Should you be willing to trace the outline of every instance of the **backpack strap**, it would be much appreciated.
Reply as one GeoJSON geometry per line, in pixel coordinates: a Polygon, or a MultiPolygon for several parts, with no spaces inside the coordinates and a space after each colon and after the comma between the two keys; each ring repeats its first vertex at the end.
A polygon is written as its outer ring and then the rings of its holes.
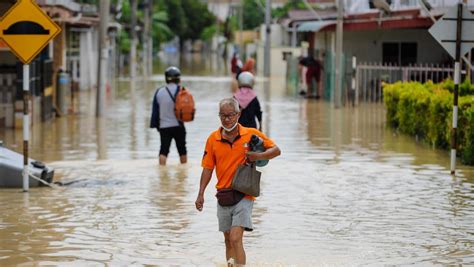
{"type": "Polygon", "coordinates": [[[173,96],[169,90],[167,86],[165,86],[166,89],[169,95],[173,101],[174,102],[176,102],[176,98],[177,94],[179,91],[179,85],[176,92],[176,93],[174,97],[173,96]]]}
{"type": "Polygon", "coordinates": [[[174,97],[176,99],[178,94],[180,90],[184,90],[186,88],[183,87],[182,89],[180,85],[177,85],[177,89],[174,97]]]}

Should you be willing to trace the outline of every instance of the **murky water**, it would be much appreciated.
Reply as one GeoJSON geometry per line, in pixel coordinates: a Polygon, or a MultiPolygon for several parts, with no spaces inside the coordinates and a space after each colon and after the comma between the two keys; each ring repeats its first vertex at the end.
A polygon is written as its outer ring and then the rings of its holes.
{"type": "MultiPolygon", "coordinates": [[[[328,102],[303,100],[286,93],[282,79],[273,79],[269,85],[258,82],[258,92],[264,111],[264,131],[272,137],[282,150],[282,155],[263,168],[262,195],[255,203],[254,214],[255,231],[244,236],[249,266],[277,266],[418,265],[474,265],[474,169],[462,165],[456,178],[449,175],[449,156],[447,152],[434,150],[407,137],[397,135],[384,127],[385,116],[383,105],[365,104],[357,108],[332,109],[328,102]]],[[[161,74],[148,84],[139,81],[132,95],[128,81],[120,81],[114,99],[108,98],[106,116],[98,121],[94,117],[94,95],[81,94],[76,115],[35,126],[32,131],[31,152],[33,157],[47,162],[56,169],[57,178],[64,182],[78,181],[59,189],[33,188],[26,194],[17,189],[0,189],[0,265],[117,265],[206,266],[225,265],[223,239],[217,228],[216,205],[212,180],[207,190],[204,210],[201,214],[194,209],[194,202],[199,184],[201,155],[207,135],[218,126],[217,101],[229,95],[230,81],[226,76],[210,77],[189,76],[183,78],[184,84],[191,88],[197,103],[197,116],[194,122],[187,124],[189,164],[179,166],[176,148],[172,146],[168,167],[158,167],[159,136],[156,131],[148,129],[151,99],[156,85],[162,83],[161,74]]],[[[6,146],[21,151],[22,136],[20,131],[4,131],[0,135],[6,146]]]]}

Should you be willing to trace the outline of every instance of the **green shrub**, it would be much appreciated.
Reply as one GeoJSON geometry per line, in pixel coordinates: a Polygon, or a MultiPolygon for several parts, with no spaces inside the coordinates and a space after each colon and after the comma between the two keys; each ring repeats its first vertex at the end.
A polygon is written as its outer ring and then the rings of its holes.
{"type": "MultiPolygon", "coordinates": [[[[459,85],[459,89],[458,93],[460,97],[461,96],[474,95],[474,87],[471,83],[470,79],[466,79],[459,85]]],[[[449,90],[449,92],[453,93],[454,89],[454,81],[450,79],[448,79],[441,83],[441,85],[442,87],[448,90],[449,90]]]]}
{"type": "MultiPolygon", "coordinates": [[[[452,121],[453,97],[452,92],[454,88],[454,84],[452,80],[447,80],[439,84],[435,84],[430,81],[424,84],[416,82],[385,84],[383,88],[384,92],[384,102],[387,109],[387,124],[392,127],[397,129],[404,133],[416,136],[435,147],[449,150],[451,141],[452,121]]],[[[458,148],[458,152],[464,164],[474,165],[474,88],[467,79],[459,87],[457,140],[458,148]]]]}
{"type": "Polygon", "coordinates": [[[384,97],[383,97],[387,112],[386,113],[387,121],[388,125],[394,128],[398,128],[399,122],[398,124],[398,120],[396,116],[397,112],[397,108],[399,100],[399,95],[402,90],[400,90],[400,87],[404,85],[402,84],[404,83],[398,82],[394,84],[384,84],[383,90],[384,92],[384,97]]]}
{"type": "Polygon", "coordinates": [[[459,114],[457,132],[458,130],[458,149],[463,163],[473,165],[474,163],[474,96],[466,96],[459,99],[459,114]]]}
{"type": "Polygon", "coordinates": [[[415,135],[422,138],[427,134],[427,119],[429,115],[428,110],[431,94],[421,83],[415,82],[409,84],[410,86],[404,89],[400,94],[400,98],[397,107],[397,116],[399,124],[399,129],[403,132],[411,135],[415,135]]]}
{"type": "Polygon", "coordinates": [[[463,96],[474,95],[474,88],[472,84],[471,83],[470,79],[465,79],[463,83],[460,84],[459,89],[459,96],[463,96]]]}
{"type": "Polygon", "coordinates": [[[449,115],[452,109],[452,94],[448,91],[439,87],[434,89],[429,107],[428,131],[426,137],[428,142],[434,147],[445,149],[449,148],[450,140],[451,119],[449,115]]]}

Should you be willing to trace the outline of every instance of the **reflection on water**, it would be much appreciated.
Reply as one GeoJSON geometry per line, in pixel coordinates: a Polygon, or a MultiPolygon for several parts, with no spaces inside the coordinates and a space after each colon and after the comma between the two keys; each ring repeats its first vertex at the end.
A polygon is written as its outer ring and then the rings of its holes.
{"type": "MultiPolygon", "coordinates": [[[[254,203],[254,232],[245,235],[249,265],[321,266],[374,265],[474,265],[474,170],[462,165],[456,178],[449,175],[449,156],[447,152],[434,150],[385,128],[385,111],[380,104],[364,104],[357,108],[332,109],[330,104],[320,101],[309,101],[288,95],[281,80],[273,79],[267,82],[257,82],[257,90],[264,112],[264,129],[282,149],[282,155],[262,169],[262,196],[254,203]]],[[[189,163],[180,166],[174,144],[171,149],[168,167],[158,167],[159,134],[148,128],[152,96],[161,79],[157,78],[151,82],[137,81],[135,91],[130,91],[130,82],[117,82],[115,98],[107,98],[107,115],[97,121],[94,116],[94,95],[83,93],[78,100],[78,114],[34,126],[32,130],[31,152],[33,157],[47,162],[56,169],[58,179],[64,182],[78,181],[60,189],[34,188],[25,195],[17,189],[0,189],[0,265],[136,265],[224,266],[223,235],[217,231],[216,205],[213,179],[206,193],[203,213],[195,212],[194,202],[199,185],[200,165],[204,143],[209,133],[218,127],[217,104],[220,99],[230,95],[230,79],[213,77],[206,78],[185,76],[183,80],[192,91],[196,101],[197,112],[195,121],[187,124],[189,163]]],[[[7,146],[21,152],[22,132],[9,130],[0,133],[7,146]]]]}

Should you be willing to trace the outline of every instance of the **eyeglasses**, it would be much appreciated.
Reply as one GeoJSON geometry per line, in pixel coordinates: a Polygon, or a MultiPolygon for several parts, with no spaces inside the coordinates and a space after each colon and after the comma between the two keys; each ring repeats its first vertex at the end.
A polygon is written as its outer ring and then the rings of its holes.
{"type": "Polygon", "coordinates": [[[217,116],[221,117],[219,118],[223,120],[227,119],[231,119],[235,117],[238,113],[236,112],[229,114],[221,114],[221,113],[217,116]]]}

